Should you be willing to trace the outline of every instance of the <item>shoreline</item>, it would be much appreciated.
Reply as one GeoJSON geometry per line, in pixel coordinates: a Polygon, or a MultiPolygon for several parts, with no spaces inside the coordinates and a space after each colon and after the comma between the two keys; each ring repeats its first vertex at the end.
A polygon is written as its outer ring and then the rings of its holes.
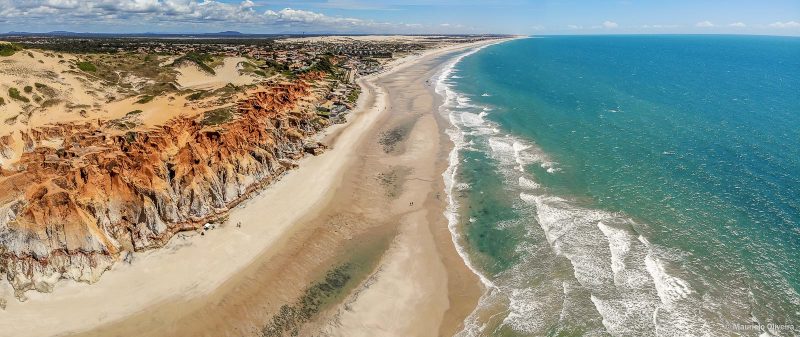
{"type": "MultiPolygon", "coordinates": [[[[321,136],[335,138],[330,150],[318,157],[306,157],[300,161],[300,166],[230,211],[229,223],[240,221],[245,225],[240,230],[231,226],[209,232],[204,238],[190,234],[178,234],[162,249],[136,254],[132,264],[117,264],[99,281],[92,285],[73,282],[62,282],[49,294],[31,293],[27,302],[10,302],[5,311],[0,314],[0,325],[12,327],[1,331],[0,335],[59,335],[86,332],[99,327],[109,327],[113,332],[118,322],[136,324],[130,318],[142,318],[156,307],[176,307],[178,303],[191,303],[194,308],[201,308],[203,298],[224,289],[254,261],[280,256],[285,247],[299,243],[290,241],[294,235],[304,230],[302,224],[313,221],[328,211],[335,194],[344,184],[343,175],[357,163],[356,151],[384,114],[380,113],[387,107],[387,97],[374,82],[420,62],[425,59],[473,47],[475,45],[458,45],[433,50],[396,61],[388,71],[358,79],[365,95],[360,99],[352,120],[342,127],[326,129],[321,136]],[[47,324],[40,324],[40,317],[48,317],[47,324]],[[104,299],[115,298],[113,302],[104,299]]],[[[163,331],[166,336],[171,331],[163,331]]]]}

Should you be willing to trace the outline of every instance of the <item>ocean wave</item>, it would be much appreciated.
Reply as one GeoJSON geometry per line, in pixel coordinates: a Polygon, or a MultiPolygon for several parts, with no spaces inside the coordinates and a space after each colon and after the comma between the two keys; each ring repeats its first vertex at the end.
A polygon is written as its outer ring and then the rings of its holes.
{"type": "MultiPolygon", "coordinates": [[[[491,109],[454,90],[448,80],[455,78],[454,67],[464,57],[476,51],[476,49],[457,58],[443,69],[437,80],[435,90],[445,99],[439,110],[452,123],[446,132],[455,145],[449,155],[449,166],[443,174],[447,196],[446,216],[452,239],[460,256],[486,287],[477,307],[464,322],[464,329],[457,336],[478,336],[492,333],[486,330],[488,318],[480,316],[499,305],[507,306],[501,324],[515,330],[531,334],[542,334],[555,323],[570,319],[578,322],[591,320],[592,315],[599,316],[597,324],[613,335],[632,336],[668,336],[667,330],[679,331],[684,335],[704,335],[702,328],[709,325],[695,313],[698,302],[689,284],[670,272],[670,265],[660,257],[655,248],[635,231],[633,221],[619,214],[579,206],[568,199],[548,194],[525,169],[529,165],[538,165],[550,174],[560,172],[559,165],[534,143],[526,139],[502,133],[500,126],[484,118],[491,109]],[[471,188],[464,182],[458,182],[456,178],[462,159],[460,153],[466,149],[477,151],[486,150],[508,182],[506,188],[517,193],[525,214],[529,213],[538,225],[538,230],[526,223],[531,243],[521,242],[516,248],[521,254],[523,260],[502,275],[490,278],[477,268],[467,252],[459,225],[459,206],[455,193],[471,188]],[[540,274],[559,270],[564,257],[568,261],[574,280],[559,277],[543,278],[540,274]],[[529,282],[535,277],[538,281],[535,287],[529,282]],[[587,312],[590,307],[595,313],[587,312]]],[[[494,225],[499,229],[519,228],[520,223],[501,222],[494,225]]]]}

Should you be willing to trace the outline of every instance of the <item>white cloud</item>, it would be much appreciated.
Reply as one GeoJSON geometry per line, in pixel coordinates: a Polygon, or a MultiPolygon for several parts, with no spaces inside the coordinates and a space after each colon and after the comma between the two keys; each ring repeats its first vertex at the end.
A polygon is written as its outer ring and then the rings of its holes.
{"type": "Polygon", "coordinates": [[[615,22],[611,21],[604,21],[602,25],[606,28],[617,28],[618,26],[619,25],[615,22]]]}
{"type": "Polygon", "coordinates": [[[742,22],[736,22],[729,24],[730,27],[734,27],[741,28],[746,27],[746,24],[742,22]]]}
{"type": "Polygon", "coordinates": [[[572,29],[576,29],[574,30],[580,29],[584,28],[583,27],[579,25],[568,25],[567,28],[572,29]]]}
{"type": "Polygon", "coordinates": [[[793,21],[783,22],[778,21],[771,24],[768,26],[775,28],[800,28],[800,22],[793,21]]]}
{"type": "Polygon", "coordinates": [[[396,24],[346,17],[330,16],[317,12],[287,8],[280,10],[257,10],[263,4],[249,0],[245,0],[238,3],[228,3],[210,0],[11,0],[0,0],[0,23],[19,25],[19,30],[38,26],[34,23],[45,19],[50,27],[92,25],[105,25],[115,27],[144,27],[139,31],[147,31],[152,25],[181,27],[201,25],[207,25],[209,29],[247,27],[253,30],[272,30],[311,29],[335,31],[406,31],[415,25],[403,24],[396,24]]]}
{"type": "Polygon", "coordinates": [[[701,21],[703,22],[699,22],[695,25],[696,27],[707,28],[716,26],[711,22],[709,21],[701,21]]]}

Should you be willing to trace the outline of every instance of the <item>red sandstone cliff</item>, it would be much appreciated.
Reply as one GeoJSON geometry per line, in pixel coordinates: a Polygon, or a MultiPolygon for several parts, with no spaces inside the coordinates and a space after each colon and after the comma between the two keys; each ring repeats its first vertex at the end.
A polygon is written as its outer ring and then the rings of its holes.
{"type": "MultiPolygon", "coordinates": [[[[123,134],[107,132],[109,126],[102,123],[58,125],[23,132],[20,138],[24,143],[22,156],[15,168],[0,168],[0,275],[5,276],[21,297],[26,290],[50,291],[55,283],[62,278],[93,282],[125,253],[163,246],[177,231],[197,229],[207,219],[227,210],[254,189],[271,181],[296,164],[292,162],[303,155],[306,138],[323,128],[324,121],[318,119],[314,111],[303,111],[298,106],[299,98],[310,95],[311,85],[308,78],[288,84],[280,84],[256,93],[238,103],[238,111],[232,121],[216,126],[205,126],[195,118],[179,117],[164,125],[142,131],[123,134]],[[40,144],[55,139],[64,141],[58,150],[40,144]]],[[[0,153],[12,151],[13,139],[0,136],[0,153]]]]}

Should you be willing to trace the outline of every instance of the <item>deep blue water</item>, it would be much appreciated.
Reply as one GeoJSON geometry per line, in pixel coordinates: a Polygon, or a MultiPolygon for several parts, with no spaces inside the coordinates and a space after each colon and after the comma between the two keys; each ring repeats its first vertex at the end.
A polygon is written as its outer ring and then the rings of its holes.
{"type": "Polygon", "coordinates": [[[445,106],[462,137],[456,178],[460,200],[460,226],[470,258],[496,285],[485,301],[486,310],[502,311],[501,315],[482,322],[484,335],[611,335],[625,336],[670,335],[758,335],[765,332],[789,336],[800,335],[800,85],[800,38],[737,36],[567,36],[517,40],[485,48],[460,60],[446,80],[451,96],[445,106]],[[795,332],[778,327],[740,331],[736,326],[753,324],[795,324],[795,332]]]}

